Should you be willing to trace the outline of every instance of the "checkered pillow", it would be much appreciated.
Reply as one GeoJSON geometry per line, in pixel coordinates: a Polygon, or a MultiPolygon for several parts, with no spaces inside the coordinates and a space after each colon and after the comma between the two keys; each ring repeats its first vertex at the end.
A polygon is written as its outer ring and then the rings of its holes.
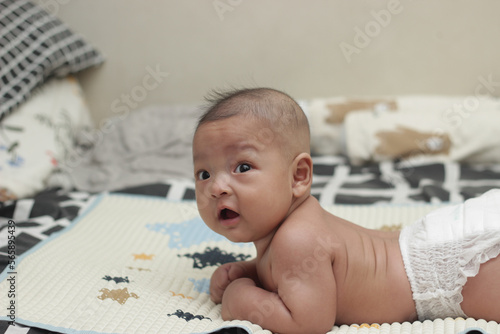
{"type": "Polygon", "coordinates": [[[62,77],[74,73],[103,62],[103,57],[79,36],[70,31],[68,27],[58,19],[52,16],[39,7],[25,0],[0,0],[0,121],[17,106],[28,98],[33,90],[52,76],[62,77]]]}

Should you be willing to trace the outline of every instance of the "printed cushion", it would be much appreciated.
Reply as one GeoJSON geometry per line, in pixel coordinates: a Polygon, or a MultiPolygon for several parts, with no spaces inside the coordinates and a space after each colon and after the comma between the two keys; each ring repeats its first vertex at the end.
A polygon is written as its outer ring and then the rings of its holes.
{"type": "Polygon", "coordinates": [[[62,77],[102,63],[104,59],[100,53],[87,43],[79,36],[70,31],[66,25],[39,7],[25,0],[0,0],[0,121],[16,107],[30,96],[33,89],[40,85],[52,76],[62,77]]]}
{"type": "Polygon", "coordinates": [[[31,97],[16,109],[16,112],[6,116],[2,121],[0,131],[0,201],[31,196],[45,188],[48,184],[48,177],[56,170],[64,170],[74,168],[81,158],[81,153],[75,145],[79,143],[80,135],[85,128],[89,131],[93,128],[89,111],[86,104],[81,87],[75,77],[69,76],[65,78],[53,78],[49,80],[40,87],[33,90],[31,97]]]}

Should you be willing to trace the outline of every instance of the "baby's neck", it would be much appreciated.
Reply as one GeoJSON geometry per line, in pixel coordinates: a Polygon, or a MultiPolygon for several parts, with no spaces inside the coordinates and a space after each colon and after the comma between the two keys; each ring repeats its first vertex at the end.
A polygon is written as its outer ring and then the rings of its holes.
{"type": "Polygon", "coordinates": [[[253,242],[255,246],[257,253],[257,259],[260,259],[267,251],[278,228],[272,231],[272,232],[263,238],[255,241],[253,242]]]}
{"type": "Polygon", "coordinates": [[[273,239],[275,234],[281,226],[295,210],[308,200],[315,198],[310,195],[311,194],[307,194],[300,198],[296,198],[292,203],[290,209],[285,217],[282,222],[280,222],[274,230],[262,239],[256,240],[253,242],[256,248],[257,252],[257,258],[261,258],[265,254],[269,247],[273,239]]]}

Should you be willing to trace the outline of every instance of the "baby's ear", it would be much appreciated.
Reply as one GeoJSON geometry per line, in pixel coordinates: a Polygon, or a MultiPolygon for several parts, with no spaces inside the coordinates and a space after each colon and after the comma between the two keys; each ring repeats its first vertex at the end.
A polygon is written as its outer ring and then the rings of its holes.
{"type": "Polygon", "coordinates": [[[305,194],[309,194],[312,181],[312,175],[313,167],[312,160],[311,156],[307,153],[301,153],[294,159],[293,164],[294,171],[293,174],[293,182],[292,187],[293,193],[296,198],[301,197],[305,194]]]}

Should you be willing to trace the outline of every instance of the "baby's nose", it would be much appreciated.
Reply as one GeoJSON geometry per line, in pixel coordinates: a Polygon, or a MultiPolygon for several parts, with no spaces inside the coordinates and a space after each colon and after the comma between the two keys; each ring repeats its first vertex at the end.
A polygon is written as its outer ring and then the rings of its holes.
{"type": "Polygon", "coordinates": [[[211,191],[211,197],[215,198],[219,198],[225,195],[227,195],[231,193],[231,189],[229,185],[229,176],[225,175],[226,174],[221,174],[216,177],[212,184],[211,191]]]}
{"type": "Polygon", "coordinates": [[[227,192],[222,191],[220,192],[213,192],[211,196],[214,198],[219,198],[225,195],[227,195],[227,192]]]}

